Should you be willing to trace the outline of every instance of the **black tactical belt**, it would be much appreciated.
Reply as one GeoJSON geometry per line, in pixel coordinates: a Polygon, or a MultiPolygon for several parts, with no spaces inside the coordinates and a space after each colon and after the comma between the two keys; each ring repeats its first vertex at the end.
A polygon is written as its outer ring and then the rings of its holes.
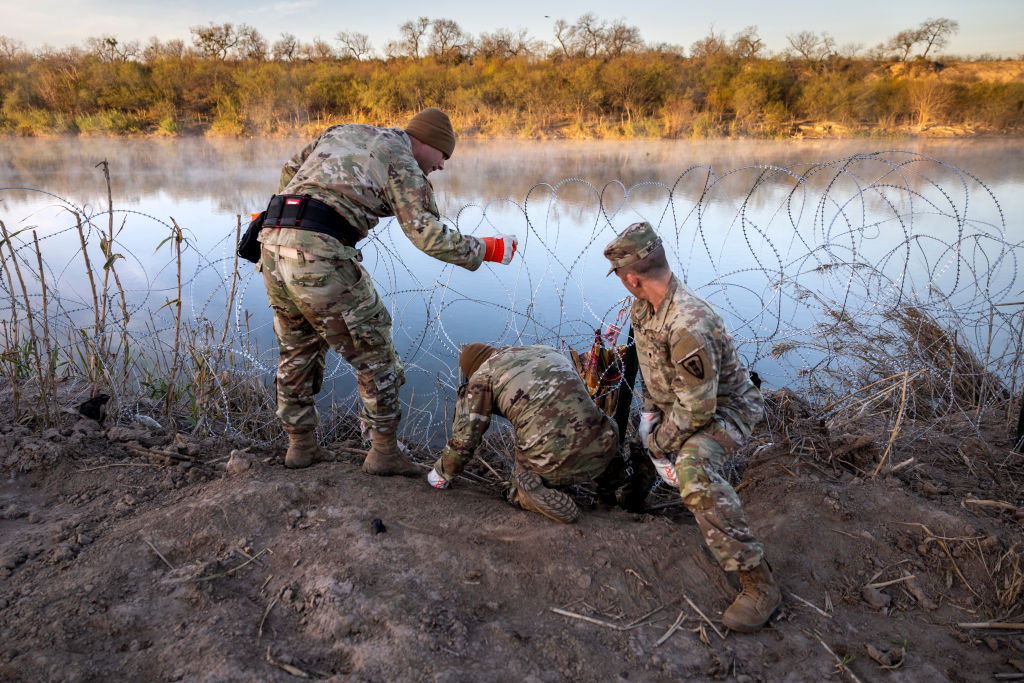
{"type": "Polygon", "coordinates": [[[329,205],[307,195],[274,195],[267,207],[261,228],[289,228],[316,231],[333,237],[346,246],[353,247],[360,238],[358,230],[329,205]]]}

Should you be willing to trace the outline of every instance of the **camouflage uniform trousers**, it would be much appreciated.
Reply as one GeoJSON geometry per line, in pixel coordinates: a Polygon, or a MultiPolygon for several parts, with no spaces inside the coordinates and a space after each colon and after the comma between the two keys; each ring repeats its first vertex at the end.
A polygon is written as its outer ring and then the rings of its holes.
{"type": "Polygon", "coordinates": [[[746,521],[738,495],[721,473],[726,458],[739,447],[739,443],[731,436],[722,419],[716,418],[713,422],[693,435],[685,441],[675,460],[675,472],[680,485],[680,495],[685,505],[693,514],[712,555],[726,571],[750,570],[760,564],[764,547],[752,534],[746,521]]]}
{"type": "Polygon", "coordinates": [[[606,471],[617,453],[618,429],[614,421],[605,416],[605,422],[600,434],[566,453],[564,457],[544,467],[539,467],[517,449],[516,454],[516,468],[536,472],[548,486],[559,486],[580,483],[588,483],[597,478],[606,471]]]}
{"type": "Polygon", "coordinates": [[[318,421],[315,398],[322,385],[327,347],[332,348],[354,367],[363,407],[362,417],[369,427],[380,430],[395,428],[401,416],[398,392],[405,379],[403,367],[391,340],[391,317],[375,289],[367,271],[353,258],[326,258],[284,248],[263,246],[260,264],[268,297],[274,312],[274,327],[279,346],[277,377],[277,415],[287,432],[314,429],[318,421]]]}

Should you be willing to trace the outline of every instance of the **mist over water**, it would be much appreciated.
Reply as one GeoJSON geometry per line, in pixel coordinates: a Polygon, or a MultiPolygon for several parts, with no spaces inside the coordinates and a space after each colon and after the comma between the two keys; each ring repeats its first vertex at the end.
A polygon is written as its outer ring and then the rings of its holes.
{"type": "MultiPolygon", "coordinates": [[[[664,238],[676,272],[723,313],[747,362],[777,386],[791,378],[795,366],[778,362],[771,349],[812,329],[819,311],[801,298],[803,289],[863,312],[904,297],[940,298],[947,308],[965,307],[965,316],[981,315],[979,290],[986,302],[1020,294],[1015,253],[1024,237],[1024,172],[1022,140],[981,140],[953,142],[831,141],[782,142],[696,141],[583,142],[461,141],[445,171],[431,175],[442,215],[460,230],[474,235],[517,234],[522,248],[510,266],[485,265],[474,274],[431,259],[414,249],[393,220],[383,221],[361,246],[365,264],[395,318],[394,338],[409,377],[403,395],[408,415],[437,421],[455,391],[457,346],[476,340],[498,344],[543,343],[588,349],[595,329],[615,319],[627,294],[615,277],[608,278],[602,248],[616,233],[638,219],[652,222],[664,238]]],[[[64,295],[68,311],[88,311],[74,211],[86,217],[86,230],[120,228],[116,249],[126,257],[117,265],[137,311],[152,311],[163,322],[176,281],[168,247],[157,248],[176,221],[188,238],[185,260],[187,314],[223,326],[237,225],[262,208],[276,188],[282,163],[306,144],[307,140],[116,140],[86,139],[7,139],[0,142],[0,218],[11,232],[35,228],[50,272],[48,285],[64,295]],[[107,191],[98,161],[110,164],[113,213],[108,213],[107,191]]],[[[270,313],[259,274],[243,261],[238,303],[230,324],[248,324],[258,343],[254,361],[271,378],[276,356],[270,313]]],[[[344,361],[330,353],[325,401],[354,401],[354,377],[344,361]]],[[[796,364],[811,368],[817,360],[811,353],[796,364]]]]}

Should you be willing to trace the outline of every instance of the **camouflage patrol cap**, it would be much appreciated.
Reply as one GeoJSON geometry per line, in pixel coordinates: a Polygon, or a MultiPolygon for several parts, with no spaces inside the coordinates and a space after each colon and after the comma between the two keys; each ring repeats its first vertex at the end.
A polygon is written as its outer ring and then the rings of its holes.
{"type": "Polygon", "coordinates": [[[636,263],[647,257],[662,244],[662,240],[654,231],[650,224],[646,222],[638,222],[631,225],[608,244],[605,248],[603,253],[611,264],[608,276],[618,268],[636,263]]]}

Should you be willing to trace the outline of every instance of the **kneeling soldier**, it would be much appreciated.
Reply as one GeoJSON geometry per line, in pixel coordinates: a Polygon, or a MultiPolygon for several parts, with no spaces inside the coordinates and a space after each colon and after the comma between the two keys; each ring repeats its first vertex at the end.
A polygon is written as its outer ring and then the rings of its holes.
{"type": "Polygon", "coordinates": [[[738,571],[743,590],[723,615],[723,624],[736,631],[755,631],[765,624],[781,601],[780,591],[763,559],[763,546],[749,530],[737,493],[719,472],[727,456],[744,443],[763,414],[763,399],[736,351],[731,335],[715,310],[677,279],[669,267],[662,242],[647,222],[633,224],[604,248],[612,270],[635,299],[631,316],[644,392],[644,405],[639,434],[664,480],[679,488],[684,505],[692,512],[712,554],[726,571],[738,571]]]}
{"type": "Polygon", "coordinates": [[[593,401],[584,382],[568,358],[551,347],[540,345],[496,348],[487,344],[476,343],[465,346],[459,357],[459,366],[467,381],[459,389],[452,436],[427,478],[434,488],[447,488],[452,480],[463,471],[490,425],[492,415],[504,417],[512,423],[516,439],[515,466],[509,497],[510,502],[565,523],[577,522],[579,511],[570,495],[549,487],[590,481],[600,476],[616,456],[617,429],[614,423],[593,401]]]}

